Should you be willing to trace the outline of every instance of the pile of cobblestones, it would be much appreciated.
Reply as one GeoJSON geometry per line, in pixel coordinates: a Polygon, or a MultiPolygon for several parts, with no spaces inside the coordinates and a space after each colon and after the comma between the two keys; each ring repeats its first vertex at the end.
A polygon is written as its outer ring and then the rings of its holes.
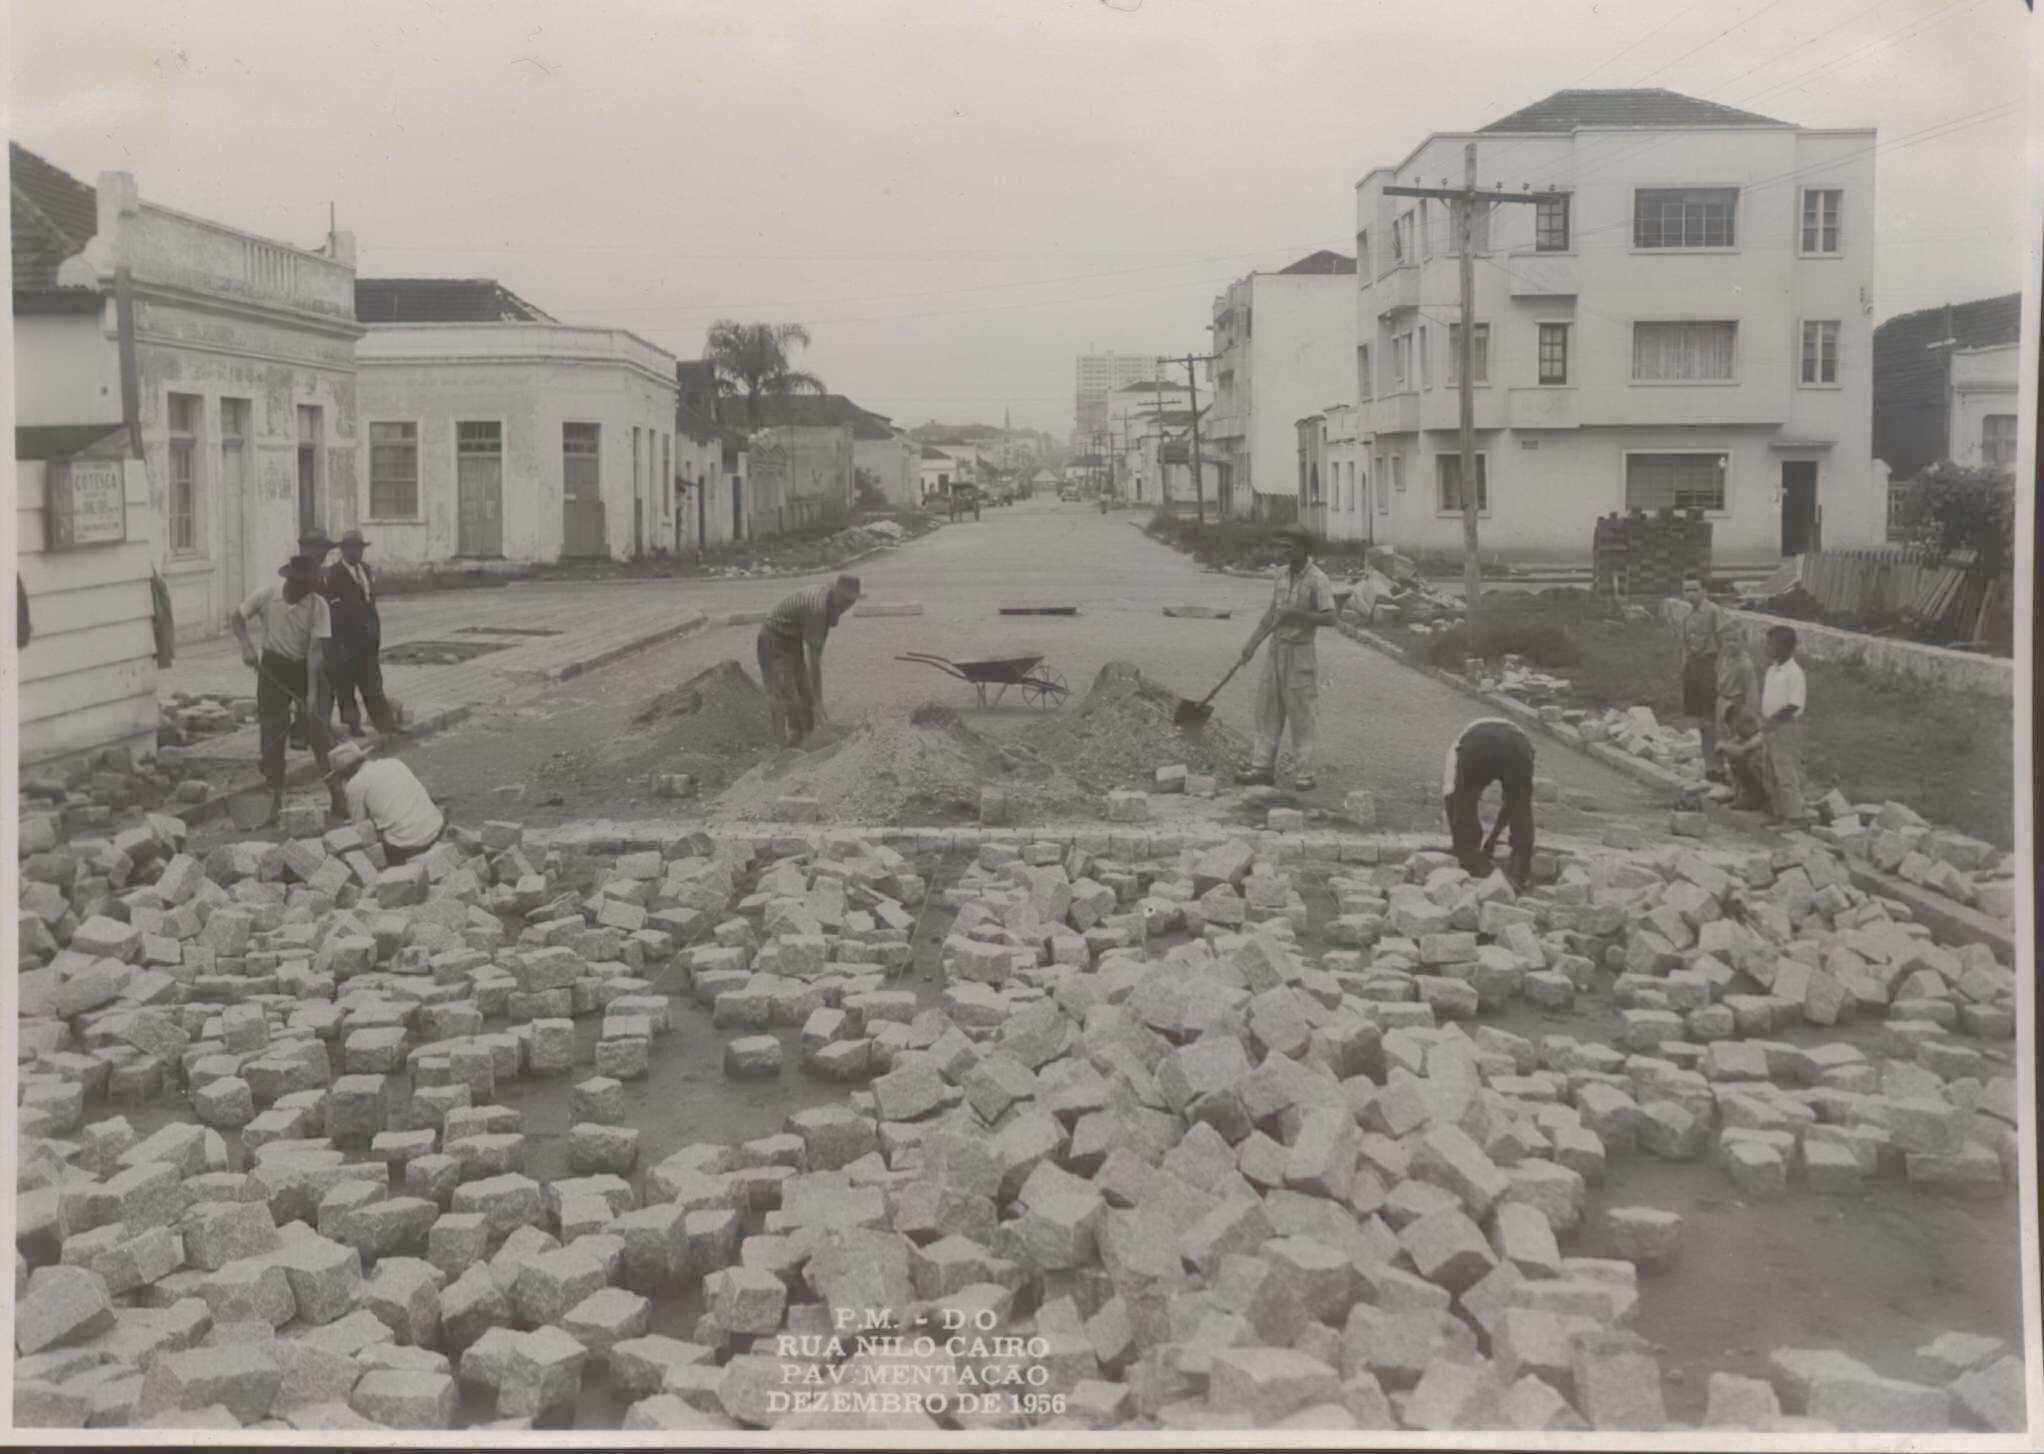
{"type": "MultiPolygon", "coordinates": [[[[1627,1325],[1684,1239],[1671,1213],[1597,1204],[1604,1171],[1621,1158],[1712,1159],[1744,1198],[1851,1193],[1875,1179],[1998,1197],[2015,1178],[2014,973],[1982,949],[1939,946],[1902,908],[1853,888],[1831,848],[1807,839],[1771,855],[1687,849],[1542,858],[1530,893],[1380,840],[1261,837],[1178,848],[1144,834],[982,835],[964,875],[933,890],[888,843],[852,835],[694,832],[607,857],[593,893],[570,890],[560,855],[493,823],[394,869],[346,829],[189,854],[174,819],[133,830],[88,822],[22,860],[45,934],[23,954],[15,1410],[17,1425],[228,1429],[519,1428],[571,1419],[586,1378],[628,1397],[627,1429],[999,1428],[1632,1429],[1668,1426],[1658,1357],[1627,1325]],[[731,1032],[732,1073],[760,1073],[772,1029],[797,1027],[805,1070],[846,1084],[845,1097],[742,1145],[707,1139],[644,1167],[621,1098],[692,1002],[731,1032]],[[543,1076],[573,1083],[568,1179],[528,1176],[525,1131],[498,1088],[543,1076]],[[1620,1044],[1512,1035],[1482,1021],[1505,1006],[1606,996],[1622,1007],[1620,1044]],[[899,987],[927,895],[951,912],[937,1004],[899,987]],[[1320,853],[1339,912],[1312,949],[1301,851],[1320,853]],[[686,1340],[650,1331],[655,1303],[699,1286],[705,1311],[686,1340]],[[1857,1017],[1881,1026],[1874,1052],[1779,1037],[1857,1017]],[[1568,1255],[1592,1218],[1607,1226],[1624,1260],[1568,1255]]],[[[1778,1349],[1769,1379],[1713,1376],[1706,1424],[1777,1431],[2020,1428],[2022,1363],[1992,1338],[1945,1335],[1923,1349],[1920,1378],[1885,1377],[1842,1349],[1778,1349]]]]}

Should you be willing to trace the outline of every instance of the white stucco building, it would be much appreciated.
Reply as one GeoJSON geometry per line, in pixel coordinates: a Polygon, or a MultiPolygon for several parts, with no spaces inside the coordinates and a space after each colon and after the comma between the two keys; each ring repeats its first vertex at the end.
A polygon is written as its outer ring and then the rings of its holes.
{"type": "Polygon", "coordinates": [[[458,562],[545,562],[578,557],[630,558],[672,549],[678,533],[673,437],[676,420],[676,359],[625,330],[562,325],[490,280],[364,279],[357,300],[367,330],[357,349],[364,460],[357,519],[387,571],[458,562]]]}
{"type": "Polygon", "coordinates": [[[1370,540],[1373,520],[1366,450],[1359,432],[1360,407],[1346,401],[1301,421],[1301,463],[1308,470],[1300,521],[1322,539],[1333,541],[1370,540]]]}
{"type": "Polygon", "coordinates": [[[1956,349],[1951,354],[1947,457],[1963,465],[2013,470],[2020,454],[2018,426],[2020,411],[2020,345],[2009,343],[1994,346],[1956,349]]]}
{"type": "Polygon", "coordinates": [[[1297,421],[1353,389],[1355,263],[1352,259],[1324,249],[1275,272],[1248,274],[1215,299],[1212,316],[1214,393],[1210,411],[1202,419],[1203,444],[1221,461],[1219,487],[1222,512],[1233,517],[1263,519],[1289,515],[1297,506],[1297,421]]]}
{"type": "Polygon", "coordinates": [[[14,256],[15,400],[18,426],[131,426],[146,465],[152,563],[167,584],[181,641],[216,635],[247,590],[271,580],[302,532],[319,527],[336,534],[355,523],[357,440],[353,237],[336,232],[325,252],[307,251],[144,201],[133,175],[105,171],[91,187],[25,149],[10,145],[10,192],[14,256]]]}
{"type": "Polygon", "coordinates": [[[1475,417],[1483,550],[1510,557],[1572,561],[1590,555],[1593,521],[1616,510],[1701,509],[1711,522],[1717,563],[1764,563],[1817,546],[1873,545],[1881,539],[1886,504],[1870,460],[1874,173],[1872,130],[1814,130],[1661,90],[1561,91],[1474,134],[1433,134],[1398,165],[1371,170],[1357,185],[1358,330],[1355,368],[1372,468],[1388,509],[1375,517],[1377,539],[1403,550],[1462,551],[1456,370],[1458,267],[1448,214],[1437,201],[1385,195],[1385,186],[1458,184],[1473,140],[1481,186],[1542,193],[1539,202],[1479,208],[1475,237],[1475,417]]]}

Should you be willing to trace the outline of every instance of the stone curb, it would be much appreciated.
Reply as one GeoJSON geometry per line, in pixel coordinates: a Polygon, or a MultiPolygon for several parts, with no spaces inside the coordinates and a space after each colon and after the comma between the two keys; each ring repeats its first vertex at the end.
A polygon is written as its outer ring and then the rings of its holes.
{"type": "Polygon", "coordinates": [[[694,634],[708,627],[711,618],[699,611],[679,622],[608,649],[588,658],[551,667],[516,673],[518,677],[558,683],[570,680],[638,651],[667,641],[694,634]]]}
{"type": "Polygon", "coordinates": [[[1943,938],[1961,942],[1985,944],[2007,962],[2015,963],[2015,943],[2012,928],[1948,897],[1883,872],[1855,859],[1842,859],[1853,883],[1865,891],[1904,902],[1918,921],[1927,925],[1943,938]]]}

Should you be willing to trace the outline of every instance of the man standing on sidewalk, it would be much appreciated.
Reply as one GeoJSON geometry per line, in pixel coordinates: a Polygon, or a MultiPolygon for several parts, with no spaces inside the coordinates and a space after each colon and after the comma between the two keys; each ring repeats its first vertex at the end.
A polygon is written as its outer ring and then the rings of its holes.
{"type": "Polygon", "coordinates": [[[352,737],[362,737],[361,717],[365,708],[380,734],[392,735],[398,726],[384,693],[380,668],[380,623],[374,574],[362,557],[368,545],[359,529],[349,529],[340,542],[341,559],[325,573],[324,592],[330,604],[333,630],[332,674],[335,700],[342,720],[352,737]]]}
{"type": "MultiPolygon", "coordinates": [[[[329,604],[319,592],[316,560],[300,554],[278,570],[283,585],[258,587],[232,614],[229,622],[240,644],[244,662],[257,672],[257,715],[259,719],[262,771],[272,791],[271,822],[280,815],[284,789],[286,744],[295,726],[304,734],[323,773],[327,769],[330,745],[323,658],[332,633],[329,604]],[[250,636],[250,621],[260,621],[264,640],[259,653],[250,636]]],[[[337,816],[345,816],[345,805],[338,784],[331,784],[332,807],[337,816]]]]}
{"type": "Polygon", "coordinates": [[[758,659],[768,698],[771,729],[777,745],[798,746],[823,719],[822,654],[828,633],[862,593],[858,577],[841,574],[832,585],[808,588],[779,602],[762,625],[757,640],[758,659]]]}
{"type": "Polygon", "coordinates": [[[1278,534],[1289,552],[1286,567],[1277,577],[1270,606],[1240,656],[1240,665],[1247,665],[1267,636],[1273,640],[1258,694],[1255,728],[1255,759],[1237,776],[1240,783],[1273,784],[1282,737],[1289,725],[1293,758],[1293,788],[1303,792],[1314,788],[1313,761],[1317,699],[1316,631],[1336,624],[1332,585],[1311,557],[1312,537],[1303,527],[1293,527],[1278,534]]]}

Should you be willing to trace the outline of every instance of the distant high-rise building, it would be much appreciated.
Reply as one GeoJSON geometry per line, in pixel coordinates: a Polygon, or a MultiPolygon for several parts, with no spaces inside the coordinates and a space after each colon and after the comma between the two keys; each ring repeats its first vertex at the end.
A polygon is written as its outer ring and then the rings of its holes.
{"type": "Polygon", "coordinates": [[[1161,377],[1162,366],[1153,355],[1110,353],[1081,354],[1076,361],[1075,420],[1072,441],[1075,448],[1089,448],[1093,435],[1105,429],[1107,422],[1107,399],[1115,389],[1161,377]]]}

